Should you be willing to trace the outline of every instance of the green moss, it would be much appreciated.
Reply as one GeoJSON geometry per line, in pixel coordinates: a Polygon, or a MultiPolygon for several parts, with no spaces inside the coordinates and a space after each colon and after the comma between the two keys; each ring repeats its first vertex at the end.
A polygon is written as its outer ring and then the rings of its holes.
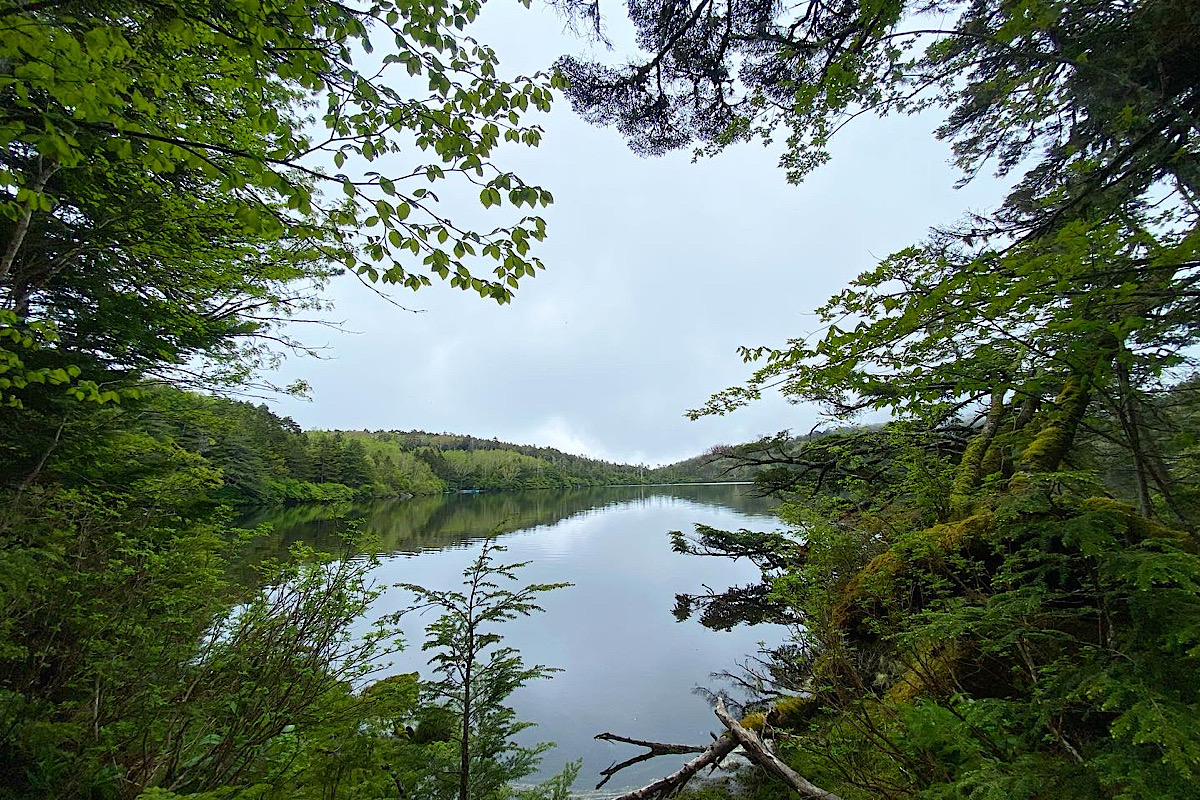
{"type": "Polygon", "coordinates": [[[878,555],[849,581],[834,612],[835,625],[845,628],[856,628],[869,614],[868,608],[875,603],[885,602],[892,596],[894,579],[905,573],[914,565],[931,566],[941,563],[946,555],[958,552],[987,536],[995,529],[994,520],[991,512],[982,512],[960,520],[939,524],[904,537],[888,550],[878,555]]]}
{"type": "Polygon", "coordinates": [[[982,435],[976,435],[970,442],[964,452],[961,460],[959,473],[955,481],[954,491],[958,493],[969,492],[977,486],[980,478],[979,471],[984,456],[990,444],[990,439],[982,435]]]}
{"type": "Polygon", "coordinates": [[[1053,468],[1042,466],[1052,463],[1056,465],[1058,461],[1058,454],[1064,450],[1062,443],[1063,425],[1058,420],[1049,424],[1042,426],[1034,438],[1022,452],[1018,464],[1024,469],[1032,471],[1045,471],[1053,468]]]}
{"type": "Polygon", "coordinates": [[[742,726],[757,733],[762,733],[766,720],[766,714],[759,712],[754,712],[744,716],[739,722],[742,726]]]}
{"type": "Polygon", "coordinates": [[[1200,544],[1195,536],[1184,531],[1174,529],[1144,517],[1129,505],[1108,497],[1091,497],[1082,502],[1083,509],[1088,512],[1097,512],[1113,515],[1125,524],[1126,529],[1132,540],[1136,542],[1151,539],[1170,539],[1188,552],[1195,554],[1200,553],[1200,544]]]}
{"type": "Polygon", "coordinates": [[[1097,343],[1097,347],[1093,349],[1089,362],[1077,372],[1069,376],[1055,399],[1054,407],[1039,414],[1043,421],[1037,432],[1018,458],[1018,468],[1034,473],[1051,473],[1056,470],[1075,439],[1075,432],[1087,411],[1087,406],[1092,400],[1092,389],[1098,375],[1110,366],[1117,347],[1116,339],[1106,334],[1097,343]]]}
{"type": "Polygon", "coordinates": [[[1004,463],[1004,453],[1007,443],[1006,439],[997,436],[989,445],[985,453],[981,464],[980,473],[981,480],[985,477],[1002,471],[1004,463]]]}
{"type": "Polygon", "coordinates": [[[971,440],[963,454],[951,492],[950,502],[952,511],[958,515],[969,511],[972,493],[978,488],[982,478],[982,465],[991,441],[989,437],[979,434],[971,440]]]}
{"type": "Polygon", "coordinates": [[[920,697],[943,692],[953,684],[955,671],[962,657],[963,649],[957,642],[942,643],[938,642],[926,642],[915,655],[915,665],[907,670],[885,693],[885,700],[891,704],[911,705],[920,697]]]}
{"type": "Polygon", "coordinates": [[[917,537],[918,542],[930,544],[940,554],[960,549],[979,537],[988,533],[994,528],[992,516],[989,512],[983,512],[960,520],[935,526],[917,537]]]}
{"type": "Polygon", "coordinates": [[[814,696],[804,697],[797,696],[783,698],[775,702],[771,709],[766,713],[766,722],[773,728],[788,730],[795,730],[804,728],[819,708],[814,696]]]}
{"type": "Polygon", "coordinates": [[[1043,412],[1043,422],[1031,441],[1020,454],[1018,464],[1020,469],[1035,472],[1047,472],[1055,470],[1072,444],[1076,430],[1091,399],[1090,382],[1083,380],[1076,374],[1068,377],[1063,388],[1055,401],[1053,409],[1043,412]]]}

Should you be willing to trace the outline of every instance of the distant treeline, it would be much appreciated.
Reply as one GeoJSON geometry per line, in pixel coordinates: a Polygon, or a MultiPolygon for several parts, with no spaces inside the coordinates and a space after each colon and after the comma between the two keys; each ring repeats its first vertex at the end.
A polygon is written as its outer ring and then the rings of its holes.
{"type": "Polygon", "coordinates": [[[543,489],[624,484],[750,480],[754,470],[723,459],[721,447],[701,456],[658,468],[614,463],[566,453],[554,448],[514,444],[471,436],[415,431],[304,431],[292,419],[275,414],[266,405],[162,388],[141,419],[145,432],[200,456],[221,473],[220,499],[244,505],[267,505],[436,494],[446,491],[543,489]]]}

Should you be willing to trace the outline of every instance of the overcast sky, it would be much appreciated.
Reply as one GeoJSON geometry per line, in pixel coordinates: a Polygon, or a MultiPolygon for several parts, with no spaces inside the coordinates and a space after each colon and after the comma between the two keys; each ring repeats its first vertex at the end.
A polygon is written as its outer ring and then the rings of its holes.
{"type": "MultiPolygon", "coordinates": [[[[307,428],[440,430],[532,444],[623,462],[667,463],[696,454],[715,444],[741,442],[786,428],[807,431],[817,419],[818,410],[773,397],[729,416],[689,422],[683,412],[750,373],[735,351],[738,345],[778,344],[816,328],[813,308],[887,254],[919,240],[931,225],[949,223],[968,210],[988,210],[999,198],[999,185],[986,179],[956,191],[948,147],[932,138],[936,117],[862,120],[846,129],[834,143],[833,160],[798,187],[786,184],[776,150],[745,144],[711,160],[692,163],[687,151],[652,160],[634,156],[614,130],[589,127],[561,97],[552,112],[538,119],[546,134],[538,149],[508,148],[497,159],[503,167],[553,191],[556,203],[544,212],[550,237],[535,250],[548,267],[533,280],[524,279],[513,303],[503,307],[445,286],[395,296],[423,314],[405,313],[378,299],[349,277],[334,281],[329,292],[337,307],[328,317],[344,321],[351,334],[312,328],[298,332],[306,341],[328,347],[326,360],[292,358],[279,373],[279,380],[305,379],[312,385],[311,401],[280,399],[269,404],[307,428]]],[[[532,73],[567,52],[614,58],[564,33],[561,21],[545,8],[522,9],[516,2],[492,0],[473,34],[496,49],[505,74],[532,73]]],[[[610,22],[618,43],[628,37],[613,5],[610,22]]]]}

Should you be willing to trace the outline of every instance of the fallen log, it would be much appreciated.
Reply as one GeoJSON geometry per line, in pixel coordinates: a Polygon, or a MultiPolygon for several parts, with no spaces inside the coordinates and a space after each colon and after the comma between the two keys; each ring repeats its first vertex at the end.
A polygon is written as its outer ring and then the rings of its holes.
{"type": "Polygon", "coordinates": [[[651,742],[605,733],[597,735],[596,739],[633,744],[647,748],[646,752],[620,763],[615,763],[601,773],[605,777],[595,788],[603,787],[612,776],[624,768],[659,755],[678,754],[696,752],[701,753],[674,772],[640,788],[618,796],[611,800],[664,800],[679,792],[698,773],[706,767],[718,767],[722,761],[740,746],[748,759],[777,777],[807,800],[842,800],[839,796],[815,785],[797,773],[770,751],[758,735],[744,726],[729,713],[722,698],[718,698],[715,713],[728,730],[726,734],[714,738],[714,742],[706,747],[651,742]]]}
{"type": "Polygon", "coordinates": [[[813,784],[795,771],[771,752],[757,735],[740,724],[727,710],[722,699],[718,697],[715,712],[718,717],[741,746],[750,760],[782,780],[803,797],[813,800],[842,800],[838,796],[813,784]]]}

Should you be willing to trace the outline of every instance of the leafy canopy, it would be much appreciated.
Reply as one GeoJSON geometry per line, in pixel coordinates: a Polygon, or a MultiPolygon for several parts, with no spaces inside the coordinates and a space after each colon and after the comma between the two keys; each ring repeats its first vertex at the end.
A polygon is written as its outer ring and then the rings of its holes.
{"type": "Polygon", "coordinates": [[[341,268],[363,279],[416,289],[440,280],[506,304],[521,281],[543,267],[530,248],[546,235],[542,218],[519,211],[548,205],[553,197],[492,162],[503,142],[537,146],[542,130],[525,122],[526,112],[549,109],[552,89],[547,75],[502,79],[495,51],[464,33],[482,10],[480,1],[344,5],[320,0],[176,4],[89,2],[0,4],[0,163],[0,304],[25,324],[48,322],[58,331],[55,346],[95,382],[121,375],[153,373],[197,383],[245,381],[281,349],[300,346],[277,330],[280,322],[321,306],[316,290],[341,268]],[[453,221],[444,211],[442,188],[477,192],[482,209],[505,205],[515,212],[502,220],[453,221]]]}

